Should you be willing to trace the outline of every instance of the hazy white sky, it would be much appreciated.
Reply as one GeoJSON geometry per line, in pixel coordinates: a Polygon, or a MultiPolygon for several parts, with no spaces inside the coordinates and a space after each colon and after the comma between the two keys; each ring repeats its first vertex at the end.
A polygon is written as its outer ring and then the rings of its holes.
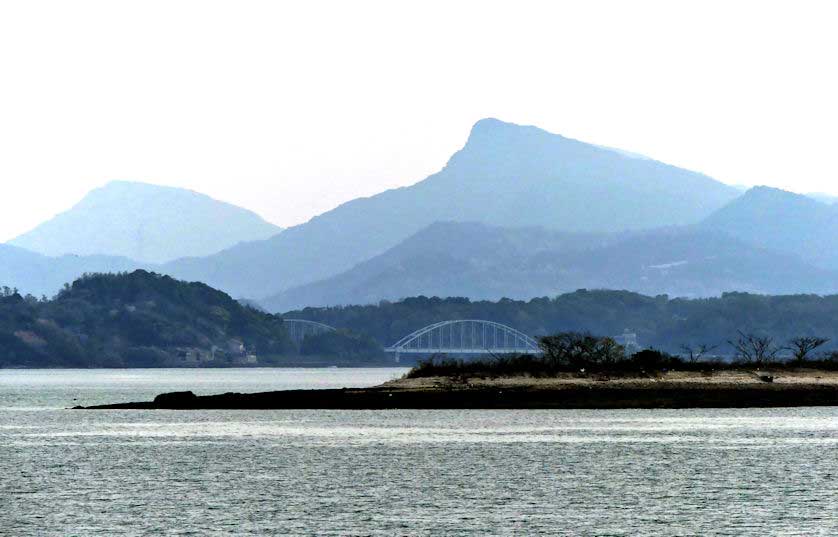
{"type": "Polygon", "coordinates": [[[733,183],[774,185],[796,191],[838,192],[836,141],[838,81],[834,59],[838,46],[834,2],[640,2],[487,2],[361,2],[136,1],[0,1],[0,176],[4,189],[0,240],[11,238],[78,201],[88,190],[114,179],[130,179],[190,188],[254,210],[277,225],[292,225],[354,197],[412,183],[441,168],[451,153],[462,146],[473,122],[487,116],[537,126],[575,138],[635,151],[733,183]]]}

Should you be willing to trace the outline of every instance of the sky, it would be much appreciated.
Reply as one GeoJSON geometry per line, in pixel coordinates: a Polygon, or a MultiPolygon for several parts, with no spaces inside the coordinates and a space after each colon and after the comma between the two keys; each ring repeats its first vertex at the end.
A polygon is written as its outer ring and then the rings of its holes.
{"type": "Polygon", "coordinates": [[[666,1],[494,2],[368,2],[142,1],[0,1],[0,180],[5,198],[0,216],[0,240],[10,239],[73,205],[87,192],[112,180],[133,180],[189,188],[252,210],[280,226],[296,225],[349,199],[416,182],[439,169],[464,142],[473,123],[484,116],[535,126],[581,140],[626,149],[740,185],[765,184],[799,192],[838,192],[838,160],[835,155],[838,96],[836,10],[829,2],[666,1]]]}

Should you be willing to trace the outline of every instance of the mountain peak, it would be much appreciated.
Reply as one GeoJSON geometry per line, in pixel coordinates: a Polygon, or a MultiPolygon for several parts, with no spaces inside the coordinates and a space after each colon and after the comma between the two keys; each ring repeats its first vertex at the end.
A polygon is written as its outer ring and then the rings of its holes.
{"type": "Polygon", "coordinates": [[[191,190],[131,181],[113,181],[91,191],[72,208],[13,240],[9,243],[49,256],[59,256],[67,254],[86,255],[105,255],[131,258],[139,262],[160,263],[178,258],[212,255],[240,242],[267,239],[281,230],[252,212],[191,190]]]}
{"type": "Polygon", "coordinates": [[[744,227],[753,226],[758,227],[781,224],[785,226],[799,221],[805,217],[810,217],[820,213],[830,212],[832,207],[803,195],[768,186],[755,186],[709,216],[704,223],[716,227],[727,228],[733,221],[744,227]]]}
{"type": "Polygon", "coordinates": [[[744,195],[749,196],[790,196],[800,196],[792,192],[777,188],[764,185],[758,185],[752,187],[745,192],[744,195]]]}
{"type": "Polygon", "coordinates": [[[189,189],[138,181],[126,180],[111,180],[103,185],[94,189],[87,193],[83,200],[103,196],[128,196],[148,194],[162,194],[176,196],[191,197],[199,197],[207,199],[213,199],[209,196],[189,189]]]}
{"type": "Polygon", "coordinates": [[[506,122],[491,117],[479,120],[473,125],[465,147],[475,146],[507,144],[517,139],[526,139],[536,136],[543,136],[561,138],[561,136],[547,132],[537,127],[506,122]]]}
{"type": "Polygon", "coordinates": [[[825,205],[821,202],[804,195],[773,187],[760,185],[753,187],[748,190],[738,199],[731,202],[740,205],[777,205],[805,207],[813,207],[825,205]]]}
{"type": "Polygon", "coordinates": [[[151,187],[158,188],[175,188],[173,187],[167,187],[163,185],[158,185],[146,182],[132,180],[116,179],[108,182],[101,188],[147,188],[151,187]]]}
{"type": "Polygon", "coordinates": [[[602,157],[604,153],[634,160],[653,161],[647,156],[618,148],[584,142],[545,130],[535,126],[512,123],[489,117],[479,120],[473,125],[465,147],[465,152],[477,154],[481,158],[490,158],[493,154],[510,153],[510,148],[526,154],[528,158],[535,158],[539,160],[546,158],[575,158],[582,154],[595,158],[602,157]]]}
{"type": "Polygon", "coordinates": [[[470,136],[481,135],[485,133],[489,133],[493,131],[507,127],[518,127],[518,125],[511,123],[502,121],[496,118],[490,117],[489,117],[478,120],[472,127],[470,136]]]}

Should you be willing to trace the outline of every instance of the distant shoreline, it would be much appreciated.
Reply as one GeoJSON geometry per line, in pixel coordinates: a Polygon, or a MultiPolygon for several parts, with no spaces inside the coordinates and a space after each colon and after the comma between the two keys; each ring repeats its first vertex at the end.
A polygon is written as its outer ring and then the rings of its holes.
{"type": "Polygon", "coordinates": [[[331,369],[335,368],[344,369],[397,368],[409,369],[412,364],[402,364],[391,362],[384,363],[380,362],[358,363],[313,363],[300,362],[279,365],[271,364],[235,364],[219,366],[177,366],[171,365],[147,367],[137,366],[121,366],[117,367],[95,366],[88,367],[68,366],[57,366],[53,367],[45,366],[32,367],[28,366],[12,366],[0,367],[0,373],[5,370],[10,371],[43,370],[106,370],[143,369],[156,370],[167,369],[190,370],[261,369],[331,369]]]}
{"type": "Polygon", "coordinates": [[[157,395],[154,401],[122,403],[76,408],[95,409],[170,409],[192,410],[201,409],[524,409],[717,408],[838,406],[838,372],[813,370],[791,372],[779,372],[770,383],[747,371],[720,372],[712,375],[676,372],[657,377],[633,377],[607,378],[602,376],[581,378],[570,376],[551,378],[514,377],[491,379],[458,379],[442,377],[394,380],[375,387],[316,390],[289,390],[248,394],[232,393],[196,397],[191,391],[157,395]]]}

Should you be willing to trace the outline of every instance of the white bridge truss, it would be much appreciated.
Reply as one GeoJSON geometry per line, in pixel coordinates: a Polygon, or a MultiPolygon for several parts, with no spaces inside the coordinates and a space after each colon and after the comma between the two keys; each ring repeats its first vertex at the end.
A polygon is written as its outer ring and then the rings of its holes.
{"type": "Polygon", "coordinates": [[[293,319],[283,318],[283,323],[291,339],[299,346],[306,336],[317,335],[327,332],[332,332],[337,330],[333,327],[319,322],[300,319],[293,319]]]}
{"type": "Polygon", "coordinates": [[[491,321],[466,319],[464,320],[449,320],[431,324],[408,335],[384,350],[396,354],[396,360],[400,354],[504,354],[508,353],[523,354],[537,354],[541,353],[538,343],[531,337],[509,326],[491,321]]]}

